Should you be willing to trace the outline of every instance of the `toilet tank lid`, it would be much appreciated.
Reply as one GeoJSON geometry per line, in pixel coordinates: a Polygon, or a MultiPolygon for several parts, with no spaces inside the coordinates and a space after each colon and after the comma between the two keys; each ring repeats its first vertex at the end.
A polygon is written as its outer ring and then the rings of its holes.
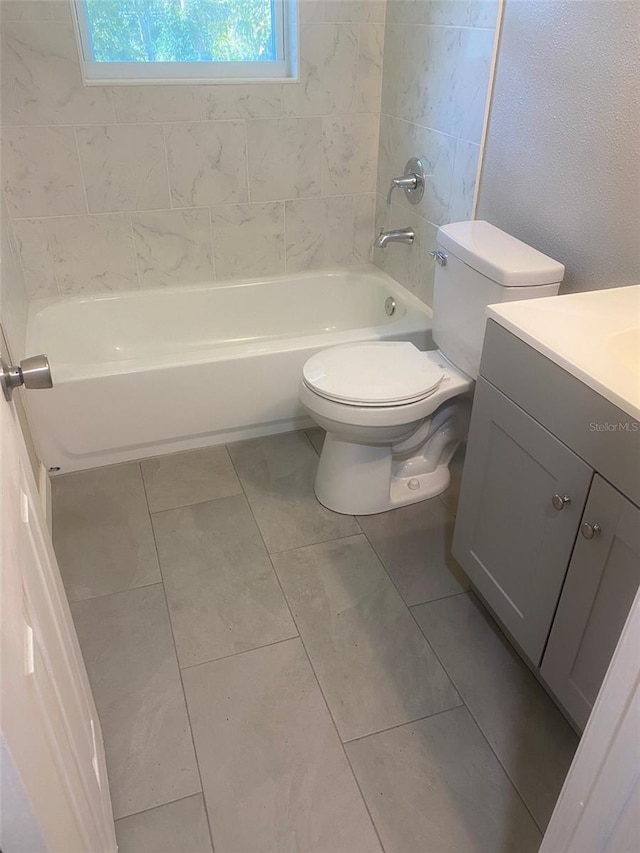
{"type": "Polygon", "coordinates": [[[565,269],[563,265],[489,223],[481,220],[452,223],[438,228],[437,241],[440,246],[471,267],[498,284],[506,287],[531,286],[558,283],[562,281],[565,269]]]}

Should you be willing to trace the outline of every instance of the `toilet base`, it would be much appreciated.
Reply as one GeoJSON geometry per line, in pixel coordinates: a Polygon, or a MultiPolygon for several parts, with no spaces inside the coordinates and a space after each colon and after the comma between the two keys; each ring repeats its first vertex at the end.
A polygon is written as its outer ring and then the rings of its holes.
{"type": "Polygon", "coordinates": [[[467,434],[468,422],[468,404],[455,402],[443,407],[440,418],[434,418],[432,422],[433,430],[413,448],[410,438],[395,447],[391,445],[369,445],[350,442],[328,432],[323,446],[315,482],[315,494],[321,504],[338,513],[353,515],[376,514],[431,498],[443,493],[450,484],[449,463],[457,447],[467,434]]]}

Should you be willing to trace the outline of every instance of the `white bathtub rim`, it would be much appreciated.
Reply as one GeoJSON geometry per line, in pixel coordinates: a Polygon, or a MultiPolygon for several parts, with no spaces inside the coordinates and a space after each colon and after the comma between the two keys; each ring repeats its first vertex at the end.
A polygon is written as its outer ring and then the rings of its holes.
{"type": "MultiPolygon", "coordinates": [[[[266,342],[262,341],[254,344],[230,345],[182,353],[178,355],[172,354],[108,362],[74,363],[56,362],[52,363],[51,368],[54,382],[72,382],[84,380],[90,377],[104,377],[142,372],[181,366],[204,364],[213,361],[228,361],[242,359],[278,352],[296,351],[306,347],[314,350],[331,347],[341,344],[366,340],[383,340],[379,327],[362,327],[338,333],[330,332],[325,335],[308,335],[296,338],[287,337],[273,338],[266,342]]],[[[402,335],[423,331],[424,323],[417,322],[415,318],[409,316],[396,323],[390,323],[385,328],[393,330],[394,334],[402,335]]]]}
{"type": "MultiPolygon", "coordinates": [[[[279,352],[336,345],[353,341],[382,339],[381,328],[401,336],[419,331],[431,323],[432,313],[429,307],[408,290],[378,268],[370,266],[317,271],[301,274],[307,280],[317,276],[338,275],[347,271],[372,273],[389,288],[390,292],[402,301],[406,311],[395,321],[392,316],[384,326],[356,326],[350,329],[292,336],[285,334],[246,343],[215,344],[202,349],[107,361],[52,361],[53,381],[66,382],[82,381],[89,377],[102,377],[141,372],[181,365],[195,365],[213,361],[234,360],[279,352]]],[[[27,333],[27,348],[36,352],[42,348],[33,332],[33,320],[45,309],[63,304],[97,300],[126,299],[132,296],[151,295],[159,289],[151,289],[59,298],[47,298],[33,301],[30,306],[27,333]]],[[[299,273],[267,279],[254,279],[228,283],[228,287],[246,286],[300,278],[299,273]]],[[[200,284],[163,288],[162,292],[185,294],[194,290],[218,289],[223,285],[200,284]]]]}
{"type": "Polygon", "coordinates": [[[374,264],[358,264],[360,265],[339,266],[299,272],[294,272],[242,279],[231,279],[220,281],[210,281],[151,287],[56,296],[38,297],[30,300],[29,305],[28,319],[31,320],[44,309],[64,304],[127,299],[156,294],[180,294],[211,289],[217,290],[247,287],[299,280],[306,281],[318,277],[338,277],[347,273],[369,275],[383,282],[391,289],[402,294],[403,298],[415,308],[430,311],[430,307],[419,299],[407,288],[374,264]]]}

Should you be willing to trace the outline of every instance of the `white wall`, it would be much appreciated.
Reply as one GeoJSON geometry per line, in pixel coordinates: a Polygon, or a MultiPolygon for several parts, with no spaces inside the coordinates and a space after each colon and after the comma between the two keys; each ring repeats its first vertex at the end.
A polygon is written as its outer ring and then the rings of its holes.
{"type": "Polygon", "coordinates": [[[532,0],[506,0],[477,216],[490,221],[567,265],[564,291],[595,289],[640,282],[640,6],[637,0],[579,0],[540,2],[532,0]]]}
{"type": "Polygon", "coordinates": [[[1,0],[2,188],[30,297],[66,295],[252,276],[369,261],[372,253],[385,3],[380,1],[301,0],[301,82],[290,84],[83,87],[68,0],[1,0]]]}
{"type": "Polygon", "coordinates": [[[435,236],[438,225],[471,218],[481,139],[494,45],[498,0],[387,0],[377,192],[377,230],[412,226],[417,235],[413,245],[391,244],[384,250],[375,250],[374,262],[430,305],[432,300],[434,264],[428,253],[435,245],[435,236]],[[392,178],[402,173],[408,159],[413,156],[423,157],[429,174],[424,199],[417,207],[409,204],[401,191],[395,190],[391,207],[387,206],[385,198],[392,178]]]}

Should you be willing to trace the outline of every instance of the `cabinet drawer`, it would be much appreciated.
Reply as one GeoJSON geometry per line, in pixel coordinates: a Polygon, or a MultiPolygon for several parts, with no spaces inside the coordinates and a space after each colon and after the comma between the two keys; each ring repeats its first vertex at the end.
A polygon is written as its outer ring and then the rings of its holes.
{"type": "Polygon", "coordinates": [[[580,535],[577,539],[541,668],[541,675],[578,726],[584,729],[640,583],[640,510],[603,479],[595,475],[584,512],[583,522],[591,526],[586,531],[589,535],[597,523],[600,532],[588,539],[580,535]]]}
{"type": "Polygon", "coordinates": [[[453,545],[453,554],[465,569],[474,585],[533,664],[539,666],[561,590],[593,472],[588,465],[531,417],[484,379],[478,378],[453,545]],[[554,495],[570,498],[559,511],[552,506],[554,495]]]}

